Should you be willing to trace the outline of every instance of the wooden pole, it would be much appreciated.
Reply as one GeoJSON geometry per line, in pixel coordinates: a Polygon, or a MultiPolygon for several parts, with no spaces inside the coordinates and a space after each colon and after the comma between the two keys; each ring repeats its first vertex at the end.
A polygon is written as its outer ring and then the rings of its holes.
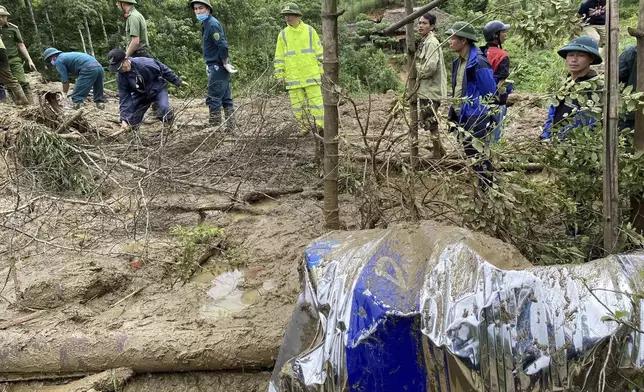
{"type": "Polygon", "coordinates": [[[382,31],[385,35],[393,32],[397,30],[404,25],[408,24],[409,21],[413,21],[421,16],[425,13],[433,9],[446,2],[448,0],[435,0],[413,12],[409,13],[407,16],[382,31]]]}
{"type": "Polygon", "coordinates": [[[608,0],[606,13],[607,17],[607,47],[605,63],[604,122],[604,161],[603,194],[604,242],[604,250],[608,255],[615,252],[618,239],[619,216],[618,207],[618,163],[617,146],[618,124],[618,103],[619,93],[618,89],[619,79],[618,63],[619,47],[619,0],[608,0]]]}
{"type": "Polygon", "coordinates": [[[323,53],[323,64],[324,76],[323,81],[324,117],[324,204],[325,226],[329,229],[340,229],[338,194],[338,126],[339,122],[338,109],[339,94],[337,88],[339,84],[338,29],[338,18],[340,14],[337,10],[337,0],[322,0],[323,53]]]}
{"type": "MultiPolygon", "coordinates": [[[[639,5],[638,21],[636,29],[628,28],[629,34],[637,39],[637,54],[636,61],[637,83],[635,87],[635,92],[644,92],[644,0],[640,0],[639,5]]],[[[631,197],[631,216],[634,227],[639,233],[644,233],[644,195],[631,197]]],[[[636,151],[644,151],[644,114],[641,107],[636,110],[634,130],[635,132],[634,143],[636,151]]]]}
{"type": "MultiPolygon", "coordinates": [[[[407,60],[408,74],[406,90],[408,94],[411,93],[407,98],[410,103],[410,115],[411,119],[410,130],[410,163],[412,168],[416,168],[418,152],[418,117],[417,96],[415,92],[416,88],[417,71],[415,65],[415,58],[416,52],[414,24],[412,19],[406,26],[406,40],[407,60]]],[[[413,0],[405,0],[405,7],[407,15],[413,14],[413,0]]]]}

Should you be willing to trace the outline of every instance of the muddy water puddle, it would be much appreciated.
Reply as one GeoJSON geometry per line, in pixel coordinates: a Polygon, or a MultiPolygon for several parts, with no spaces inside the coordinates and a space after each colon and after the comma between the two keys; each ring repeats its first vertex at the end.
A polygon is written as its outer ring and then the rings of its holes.
{"type": "Polygon", "coordinates": [[[254,278],[260,271],[245,269],[233,269],[233,270],[222,272],[214,270],[209,270],[195,276],[192,280],[196,282],[207,283],[211,285],[207,292],[207,296],[203,305],[200,310],[200,315],[206,318],[213,319],[238,313],[255,303],[261,298],[261,296],[276,289],[276,283],[272,280],[267,280],[262,283],[261,287],[248,289],[244,288],[243,285],[246,279],[254,278]]]}

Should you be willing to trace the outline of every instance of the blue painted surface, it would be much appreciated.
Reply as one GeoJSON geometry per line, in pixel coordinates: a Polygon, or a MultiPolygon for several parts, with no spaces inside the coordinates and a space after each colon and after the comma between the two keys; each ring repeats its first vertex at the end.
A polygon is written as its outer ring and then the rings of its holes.
{"type": "Polygon", "coordinates": [[[420,291],[418,286],[422,281],[424,269],[419,270],[414,276],[410,266],[411,262],[395,251],[397,243],[393,242],[385,242],[366,264],[354,288],[346,354],[349,386],[350,391],[367,392],[426,391],[426,375],[418,308],[420,291]]]}
{"type": "Polygon", "coordinates": [[[331,252],[333,248],[339,245],[339,242],[336,240],[316,240],[307,247],[305,251],[305,257],[308,268],[312,268],[317,266],[321,264],[325,257],[327,255],[331,252]]]}

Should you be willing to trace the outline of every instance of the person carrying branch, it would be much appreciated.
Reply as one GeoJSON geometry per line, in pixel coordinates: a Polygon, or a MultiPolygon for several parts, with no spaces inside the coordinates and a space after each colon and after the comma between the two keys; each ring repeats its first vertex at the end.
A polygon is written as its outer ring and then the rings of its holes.
{"type": "Polygon", "coordinates": [[[420,121],[424,129],[430,131],[433,147],[433,153],[435,157],[442,157],[445,152],[440,140],[438,114],[438,109],[442,99],[447,98],[447,77],[443,53],[438,40],[435,36],[434,31],[436,24],[436,16],[431,13],[425,13],[418,21],[418,31],[422,39],[415,60],[418,77],[418,88],[417,92],[419,105],[420,121]]]}
{"type": "Polygon", "coordinates": [[[202,25],[202,49],[208,77],[208,95],[206,99],[206,104],[209,109],[209,125],[219,127],[222,123],[221,110],[223,106],[225,121],[225,131],[232,131],[235,125],[234,118],[234,108],[230,75],[238,71],[228,62],[228,45],[222,25],[212,14],[212,6],[209,0],[191,0],[189,5],[202,25]]]}
{"type": "MultiPolygon", "coordinates": [[[[559,99],[558,105],[551,105],[540,136],[541,141],[552,139],[553,133],[557,132],[561,140],[565,139],[567,133],[573,129],[584,126],[593,127],[596,120],[592,112],[576,99],[565,99],[559,99]]],[[[571,41],[558,51],[559,56],[565,59],[570,78],[576,83],[588,81],[598,76],[597,72],[591,69],[591,65],[599,65],[603,61],[599,51],[597,41],[588,36],[582,36],[571,41]]],[[[592,100],[592,91],[586,88],[586,100],[592,100]]]]}
{"type": "Polygon", "coordinates": [[[117,82],[119,98],[119,107],[121,128],[138,127],[141,123],[146,112],[150,107],[152,103],[156,103],[157,107],[156,117],[165,124],[172,124],[174,117],[169,101],[167,86],[167,81],[178,87],[189,85],[184,82],[166,65],[154,59],[141,57],[137,58],[127,57],[124,51],[119,49],[114,49],[108,53],[109,71],[117,74],[117,82]]]}
{"type": "Polygon", "coordinates": [[[0,84],[4,85],[9,91],[15,104],[21,106],[29,105],[29,102],[16,78],[12,74],[4,43],[0,35],[0,84]]]}
{"type": "Polygon", "coordinates": [[[93,57],[85,53],[75,52],[69,52],[65,53],[54,48],[47,48],[44,52],[44,61],[55,67],[59,74],[63,85],[63,97],[66,98],[70,87],[70,77],[73,76],[76,78],[72,96],[73,109],[78,109],[82,107],[89,94],[90,90],[93,90],[93,99],[97,108],[100,109],[105,109],[104,91],[103,87],[104,79],[104,70],[102,65],[93,57]]]}
{"type": "MultiPolygon", "coordinates": [[[[490,104],[494,102],[497,86],[490,63],[480,50],[475,44],[477,40],[476,33],[472,25],[466,22],[456,22],[446,33],[449,37],[449,45],[451,50],[459,55],[452,65],[452,97],[459,100],[451,106],[449,113],[449,120],[464,130],[461,140],[467,158],[480,158],[484,155],[479,151],[488,138],[494,127],[494,120],[489,109],[490,104]]],[[[485,157],[481,162],[475,164],[474,168],[479,177],[479,184],[484,190],[492,184],[493,174],[492,163],[485,157]]]]}
{"type": "Polygon", "coordinates": [[[2,38],[5,46],[10,68],[13,75],[18,81],[25,95],[30,103],[34,103],[29,83],[26,78],[24,70],[23,59],[26,61],[30,71],[35,72],[36,67],[30,56],[18,27],[15,24],[8,22],[8,17],[11,15],[4,6],[0,6],[0,35],[2,38]]]}
{"type": "Polygon", "coordinates": [[[288,91],[293,112],[300,125],[300,134],[305,135],[312,130],[318,134],[322,134],[324,126],[324,107],[321,86],[323,47],[316,31],[317,30],[301,21],[302,13],[296,3],[288,3],[280,10],[287,24],[277,37],[274,60],[274,70],[276,79],[288,91]]]}

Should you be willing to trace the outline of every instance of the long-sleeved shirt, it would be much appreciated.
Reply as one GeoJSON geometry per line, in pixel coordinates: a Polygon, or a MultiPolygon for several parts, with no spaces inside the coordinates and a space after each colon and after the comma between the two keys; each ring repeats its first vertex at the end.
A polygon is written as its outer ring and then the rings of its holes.
{"type": "Polygon", "coordinates": [[[119,99],[120,121],[129,121],[137,108],[136,106],[141,102],[153,100],[156,95],[161,91],[167,88],[167,81],[179,87],[182,83],[181,79],[168,67],[164,64],[154,59],[141,57],[137,58],[129,58],[132,68],[129,72],[118,73],[117,80],[119,95],[119,99]]]}
{"type": "Polygon", "coordinates": [[[432,31],[421,41],[420,50],[416,58],[416,68],[418,73],[419,83],[419,87],[417,93],[420,99],[425,99],[438,100],[447,98],[447,76],[443,54],[440,44],[432,31]]]}
{"type": "Polygon", "coordinates": [[[202,22],[202,47],[204,60],[208,66],[214,64],[223,65],[223,60],[228,58],[228,44],[221,23],[214,17],[211,14],[207,19],[202,22]]]}
{"type": "Polygon", "coordinates": [[[78,76],[83,68],[90,68],[101,67],[101,64],[93,57],[87,54],[78,52],[66,52],[59,54],[55,63],[55,66],[59,74],[62,83],[66,83],[70,82],[70,75],[78,76]]]}

